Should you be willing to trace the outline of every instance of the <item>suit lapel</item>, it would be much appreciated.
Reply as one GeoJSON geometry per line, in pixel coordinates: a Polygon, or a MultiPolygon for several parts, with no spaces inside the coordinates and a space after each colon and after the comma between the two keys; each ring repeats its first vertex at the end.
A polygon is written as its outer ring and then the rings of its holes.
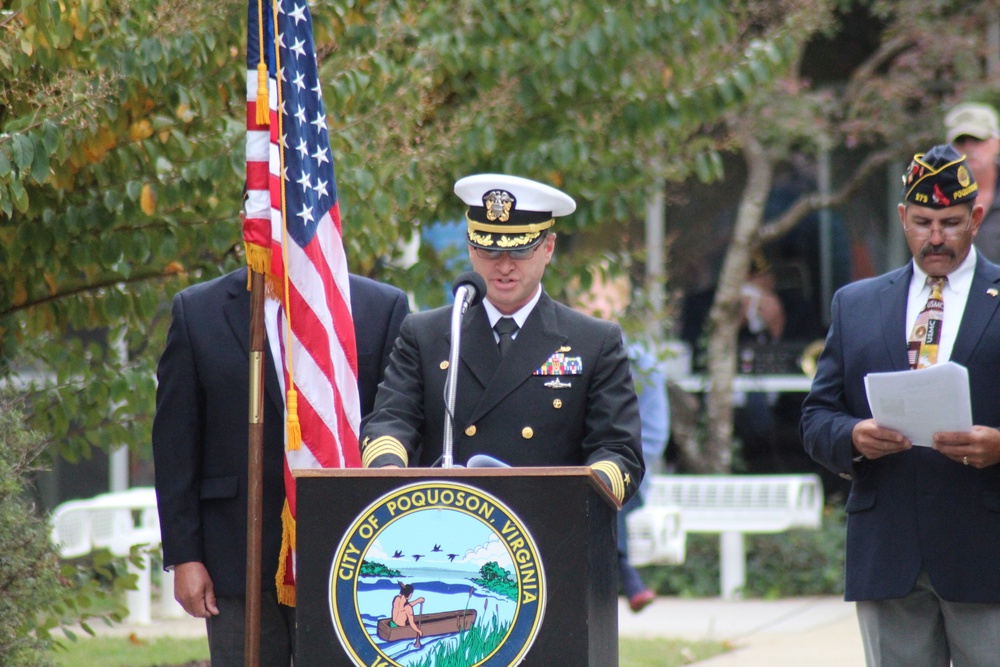
{"type": "MultiPolygon", "coordinates": [[[[246,278],[247,270],[245,269],[236,274],[229,281],[228,299],[223,306],[223,312],[234,336],[241,346],[248,361],[247,372],[249,376],[249,363],[250,303],[249,294],[246,290],[246,278]]],[[[265,342],[265,357],[264,361],[265,383],[265,392],[280,412],[284,412],[284,404],[281,394],[277,374],[271,354],[269,345],[265,342]]]]}
{"type": "MultiPolygon", "coordinates": [[[[468,418],[471,423],[477,421],[532,375],[568,338],[558,330],[558,319],[554,302],[543,292],[538,302],[514,340],[506,357],[500,362],[498,349],[496,355],[497,364],[489,380],[479,401],[468,418]]],[[[495,350],[496,345],[488,326],[488,319],[485,315],[485,309],[481,309],[487,322],[485,327],[495,350]]]]}
{"type": "Polygon", "coordinates": [[[1000,289],[1000,268],[988,262],[980,255],[977,259],[976,269],[961,322],[951,356],[951,360],[963,365],[967,364],[1000,304],[1000,298],[997,294],[1000,289]]]}
{"type": "MultiPolygon", "coordinates": [[[[890,283],[882,289],[879,296],[880,302],[883,341],[886,347],[886,354],[895,370],[907,370],[909,366],[906,347],[906,312],[909,286],[912,275],[912,263],[890,274],[890,283]]],[[[862,322],[867,321],[862,313],[854,313],[854,317],[860,317],[862,322]]]]}

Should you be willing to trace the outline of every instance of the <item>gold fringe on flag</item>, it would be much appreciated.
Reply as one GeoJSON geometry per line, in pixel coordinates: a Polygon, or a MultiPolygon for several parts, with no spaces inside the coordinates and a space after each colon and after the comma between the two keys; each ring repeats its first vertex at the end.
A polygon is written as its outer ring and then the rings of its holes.
{"type": "MultiPolygon", "coordinates": [[[[253,243],[244,242],[246,262],[250,270],[266,276],[270,279],[271,273],[271,250],[253,243]]],[[[248,271],[248,291],[250,284],[250,275],[248,271]]]]}
{"type": "Polygon", "coordinates": [[[280,604],[292,607],[296,607],[296,587],[286,583],[286,576],[287,568],[291,567],[289,560],[289,555],[296,547],[296,521],[292,515],[286,498],[282,511],[282,542],[279,557],[279,562],[276,577],[277,596],[280,604]]]}

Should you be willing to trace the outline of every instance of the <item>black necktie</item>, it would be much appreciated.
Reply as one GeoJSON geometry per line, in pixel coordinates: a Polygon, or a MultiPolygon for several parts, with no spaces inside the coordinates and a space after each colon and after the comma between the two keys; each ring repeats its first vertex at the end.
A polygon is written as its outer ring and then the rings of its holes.
{"type": "Polygon", "coordinates": [[[501,317],[494,326],[499,338],[498,343],[501,356],[505,356],[513,341],[513,335],[519,328],[513,317],[501,317]]]}

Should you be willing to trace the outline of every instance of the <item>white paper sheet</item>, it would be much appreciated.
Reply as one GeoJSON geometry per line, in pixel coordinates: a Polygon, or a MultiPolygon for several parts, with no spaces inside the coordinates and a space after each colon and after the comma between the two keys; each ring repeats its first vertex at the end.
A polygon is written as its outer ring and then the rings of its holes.
{"type": "Polygon", "coordinates": [[[870,408],[877,425],[900,431],[916,446],[931,446],[933,433],[946,431],[969,432],[973,427],[967,368],[950,361],[923,369],[883,373],[871,373],[865,376],[865,385],[870,408]]]}

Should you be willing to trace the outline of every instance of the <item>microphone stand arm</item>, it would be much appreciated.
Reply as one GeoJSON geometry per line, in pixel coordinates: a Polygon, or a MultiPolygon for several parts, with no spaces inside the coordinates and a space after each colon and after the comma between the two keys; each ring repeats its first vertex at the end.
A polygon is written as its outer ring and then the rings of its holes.
{"type": "Polygon", "coordinates": [[[443,432],[442,455],[442,468],[454,468],[453,456],[454,428],[454,412],[457,390],[457,372],[459,364],[459,355],[461,344],[461,327],[462,319],[469,305],[469,289],[464,285],[460,285],[455,292],[455,299],[451,315],[451,345],[448,369],[445,386],[445,406],[446,412],[443,432]]]}

